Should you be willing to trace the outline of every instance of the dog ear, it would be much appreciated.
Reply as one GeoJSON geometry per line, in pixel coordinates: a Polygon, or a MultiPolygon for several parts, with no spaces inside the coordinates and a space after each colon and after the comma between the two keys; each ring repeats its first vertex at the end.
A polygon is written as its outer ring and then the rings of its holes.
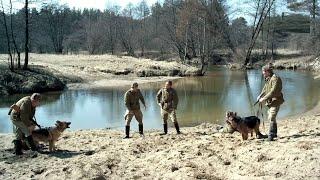
{"type": "Polygon", "coordinates": [[[235,112],[234,114],[235,118],[237,116],[237,112],[235,112]]]}
{"type": "Polygon", "coordinates": [[[61,121],[57,120],[56,122],[57,124],[61,124],[61,121]]]}
{"type": "Polygon", "coordinates": [[[228,117],[233,114],[232,113],[231,111],[227,111],[226,113],[226,117],[228,117]]]}

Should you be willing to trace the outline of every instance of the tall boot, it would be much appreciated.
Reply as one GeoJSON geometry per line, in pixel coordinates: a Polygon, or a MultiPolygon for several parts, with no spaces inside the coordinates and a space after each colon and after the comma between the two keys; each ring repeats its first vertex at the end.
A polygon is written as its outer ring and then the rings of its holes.
{"type": "Polygon", "coordinates": [[[275,136],[276,138],[277,128],[277,124],[275,122],[271,122],[269,132],[268,141],[274,141],[275,136]]]}
{"type": "Polygon", "coordinates": [[[165,132],[159,135],[166,135],[168,131],[168,127],[167,124],[163,124],[164,131],[165,132]]]}
{"type": "Polygon", "coordinates": [[[177,132],[177,134],[181,134],[179,127],[179,125],[177,121],[176,123],[174,123],[175,128],[177,132]]]}
{"type": "Polygon", "coordinates": [[[277,138],[277,123],[275,123],[275,138],[277,138]]]}
{"type": "Polygon", "coordinates": [[[33,140],[33,139],[31,135],[27,137],[28,144],[29,144],[32,151],[38,151],[38,149],[33,140]]]}
{"type": "Polygon", "coordinates": [[[125,131],[126,137],[125,135],[124,139],[131,138],[129,136],[130,130],[130,126],[125,126],[125,131]]]}
{"type": "Polygon", "coordinates": [[[143,124],[139,124],[139,134],[142,135],[143,135],[143,124]]]}
{"type": "Polygon", "coordinates": [[[20,140],[15,140],[13,141],[14,145],[15,154],[18,155],[22,155],[23,154],[22,149],[22,141],[20,140]]]}
{"type": "Polygon", "coordinates": [[[268,138],[268,135],[264,135],[260,132],[259,131],[256,135],[256,138],[259,139],[263,139],[268,138]]]}

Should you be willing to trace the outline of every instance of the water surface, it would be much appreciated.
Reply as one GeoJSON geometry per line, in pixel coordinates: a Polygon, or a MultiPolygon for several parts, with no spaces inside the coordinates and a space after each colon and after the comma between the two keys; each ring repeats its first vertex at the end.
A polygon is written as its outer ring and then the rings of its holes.
{"type": "MultiPolygon", "coordinates": [[[[264,81],[259,70],[243,71],[231,71],[221,68],[213,68],[205,77],[191,77],[174,80],[174,85],[180,98],[177,114],[179,122],[181,126],[192,126],[207,122],[223,124],[224,115],[227,110],[237,111],[239,115],[244,116],[255,114],[256,109],[254,109],[253,104],[262,88],[264,81]]],[[[123,96],[128,87],[118,87],[100,90],[69,90],[62,92],[48,93],[44,94],[44,98],[41,106],[37,109],[36,116],[38,123],[44,126],[52,126],[56,120],[66,120],[72,122],[71,127],[72,130],[101,128],[123,128],[124,124],[124,120],[125,106],[123,100],[123,96]]],[[[276,71],[282,79],[285,102],[281,107],[278,117],[280,118],[304,112],[314,107],[319,98],[319,82],[314,80],[311,73],[294,71],[276,71]]],[[[162,87],[164,83],[147,83],[139,86],[145,98],[147,105],[147,110],[143,109],[144,119],[144,125],[146,129],[162,128],[162,124],[159,107],[156,103],[155,98],[158,89],[162,87]]],[[[9,106],[25,95],[21,94],[7,97],[2,97],[0,103],[0,133],[5,133],[12,132],[12,126],[7,114],[9,106]]],[[[137,123],[134,119],[132,122],[132,128],[137,130],[137,123]]]]}

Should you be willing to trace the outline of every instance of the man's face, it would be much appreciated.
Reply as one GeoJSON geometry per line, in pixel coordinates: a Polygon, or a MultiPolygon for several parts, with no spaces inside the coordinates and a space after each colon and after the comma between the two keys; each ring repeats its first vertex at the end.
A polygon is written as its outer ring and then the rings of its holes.
{"type": "Polygon", "coordinates": [[[40,100],[32,100],[32,105],[33,107],[37,107],[40,106],[40,100]]]}
{"type": "Polygon", "coordinates": [[[138,86],[134,86],[133,88],[132,86],[133,91],[137,91],[138,90],[138,86]]]}
{"type": "Polygon", "coordinates": [[[262,71],[264,77],[266,78],[270,76],[270,72],[265,70],[262,71]]]}
{"type": "Polygon", "coordinates": [[[166,82],[165,84],[165,88],[168,89],[170,89],[171,88],[171,84],[170,86],[169,82],[166,82]]]}

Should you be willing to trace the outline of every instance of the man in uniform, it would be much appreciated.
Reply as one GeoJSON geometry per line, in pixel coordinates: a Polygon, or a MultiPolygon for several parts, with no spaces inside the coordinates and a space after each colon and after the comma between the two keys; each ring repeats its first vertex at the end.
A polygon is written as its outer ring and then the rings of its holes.
{"type": "Polygon", "coordinates": [[[144,98],[140,90],[139,88],[138,90],[138,82],[137,84],[136,82],[132,84],[131,89],[128,90],[125,94],[124,98],[127,109],[125,116],[126,125],[125,128],[125,134],[126,134],[125,138],[129,138],[130,128],[130,123],[134,115],[139,124],[139,132],[142,137],[143,135],[143,124],[142,119],[143,121],[143,115],[140,109],[140,105],[139,100],[141,101],[145,108],[146,110],[146,106],[144,98]]]}
{"type": "Polygon", "coordinates": [[[172,88],[172,81],[168,81],[165,83],[165,87],[160,89],[157,94],[156,99],[158,104],[161,108],[161,116],[163,121],[164,133],[163,135],[167,134],[168,128],[167,122],[169,115],[172,122],[173,122],[177,132],[177,134],[181,134],[180,133],[179,127],[176,115],[177,105],[178,107],[178,100],[179,102],[178,96],[176,90],[172,88]]]}
{"type": "Polygon", "coordinates": [[[33,131],[36,124],[34,120],[33,120],[35,113],[36,109],[40,104],[41,95],[39,93],[35,93],[30,96],[27,96],[19,100],[15,105],[11,106],[10,113],[10,118],[13,124],[14,132],[16,139],[13,141],[15,146],[14,147],[16,156],[17,155],[22,155],[22,142],[25,138],[26,137],[28,143],[32,151],[36,151],[38,150],[33,140],[32,135],[32,131],[33,131]]]}
{"type": "Polygon", "coordinates": [[[262,91],[258,97],[257,100],[261,103],[266,102],[266,106],[269,108],[268,113],[268,119],[270,122],[270,126],[268,138],[269,141],[273,141],[277,136],[277,125],[276,118],[278,111],[279,113],[280,106],[284,101],[283,95],[282,92],[282,81],[280,77],[273,73],[272,65],[270,64],[263,67],[262,70],[263,75],[266,81],[266,82],[262,91]]]}

